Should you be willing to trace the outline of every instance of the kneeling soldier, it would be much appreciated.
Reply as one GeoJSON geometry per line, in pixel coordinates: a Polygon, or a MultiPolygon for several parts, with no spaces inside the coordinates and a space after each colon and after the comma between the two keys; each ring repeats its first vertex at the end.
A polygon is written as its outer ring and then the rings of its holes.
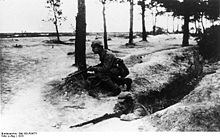
{"type": "MultiPolygon", "coordinates": [[[[91,46],[94,53],[99,55],[100,61],[101,63],[88,69],[90,71],[94,71],[94,76],[88,77],[88,79],[87,81],[90,87],[95,86],[102,84],[108,88],[108,89],[112,92],[107,95],[110,96],[117,96],[121,91],[119,85],[123,85],[126,84],[127,88],[128,91],[131,87],[132,80],[129,78],[125,78],[129,73],[129,72],[126,66],[123,63],[125,70],[119,66],[117,66],[117,61],[121,61],[113,55],[114,54],[109,51],[104,49],[101,41],[97,40],[94,41],[93,41],[91,46]],[[92,80],[96,80],[95,82],[92,80]]],[[[122,59],[122,64],[123,62],[123,60],[122,59]]]]}

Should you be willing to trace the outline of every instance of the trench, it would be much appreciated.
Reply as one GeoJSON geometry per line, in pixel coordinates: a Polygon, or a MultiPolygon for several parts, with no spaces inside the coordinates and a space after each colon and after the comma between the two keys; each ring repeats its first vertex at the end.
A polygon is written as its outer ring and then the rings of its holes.
{"type": "MultiPolygon", "coordinates": [[[[198,57],[198,53],[193,53],[194,60],[189,67],[185,73],[174,73],[170,80],[160,88],[154,88],[150,89],[146,92],[136,93],[135,95],[135,99],[137,103],[140,103],[146,107],[150,113],[151,114],[164,109],[179,102],[180,101],[193,90],[195,89],[198,84],[207,73],[203,71],[203,64],[198,57]]],[[[190,60],[186,58],[181,61],[186,60],[190,60]]]]}
{"type": "Polygon", "coordinates": [[[197,85],[201,80],[203,78],[204,74],[199,74],[201,75],[197,76],[190,74],[186,74],[188,75],[177,75],[172,81],[159,91],[154,90],[150,90],[147,95],[142,94],[136,95],[136,99],[138,103],[140,103],[149,109],[150,113],[152,114],[156,112],[164,109],[179,102],[184,97],[190,93],[197,85]],[[178,90],[178,94],[177,92],[178,90]]]}
{"type": "MultiPolygon", "coordinates": [[[[139,103],[140,103],[148,109],[150,109],[150,113],[152,114],[156,112],[164,109],[174,104],[179,102],[182,98],[190,93],[197,85],[203,77],[205,74],[195,66],[196,66],[200,66],[193,63],[190,65],[194,65],[194,67],[189,66],[186,72],[178,73],[176,72],[167,83],[163,85],[161,89],[150,89],[149,88],[147,92],[135,92],[136,90],[132,91],[132,93],[134,93],[135,100],[139,103]]],[[[77,93],[82,91],[77,84],[73,83],[70,83],[63,87],[62,93],[60,90],[54,92],[54,96],[52,96],[53,94],[49,93],[50,97],[54,100],[54,98],[59,97],[60,97],[59,94],[63,94],[65,90],[66,91],[67,91],[69,95],[68,97],[72,97],[73,98],[68,101],[72,101],[74,97],[77,93]]],[[[87,103],[89,100],[93,99],[95,103],[98,102],[98,104],[94,109],[100,108],[102,111],[99,113],[95,115],[90,114],[90,118],[95,118],[100,116],[104,114],[102,113],[106,111],[104,109],[100,107],[101,103],[103,105],[107,104],[108,106],[113,105],[111,107],[115,105],[115,102],[114,102],[110,100],[105,100],[105,98],[102,99],[104,100],[96,99],[95,99],[91,97],[87,97],[85,101],[83,101],[85,105],[85,109],[82,111],[86,113],[88,112],[86,108],[88,105],[86,104],[92,104],[90,103],[91,102],[87,103]],[[102,103],[104,101],[107,103],[102,103]]],[[[177,64],[181,65],[180,62],[188,63],[189,60],[192,55],[186,55],[182,54],[185,56],[179,56],[178,59],[181,58],[181,60],[177,64]]],[[[160,66],[160,64],[155,64],[159,66],[157,68],[154,66],[157,71],[155,73],[161,72],[157,70],[166,71],[166,67],[160,66]]],[[[89,120],[87,119],[82,119],[74,118],[80,122],[84,122],[81,120],[89,120]]],[[[144,85],[143,83],[139,83],[141,84],[136,84],[139,86],[144,85]]],[[[188,50],[184,51],[184,52],[188,53],[189,51],[188,50]]],[[[154,70],[154,68],[149,68],[150,70],[154,70]]],[[[171,64],[166,65],[170,67],[171,64]]],[[[139,80],[143,82],[145,80],[139,80]]],[[[102,120],[102,121],[106,120],[106,118],[102,120]]],[[[97,112],[93,110],[92,112],[97,112]]],[[[80,93],[77,94],[81,95],[80,93]]],[[[176,62],[178,61],[173,61],[176,62]]],[[[136,78],[139,79],[141,78],[136,78]]]]}

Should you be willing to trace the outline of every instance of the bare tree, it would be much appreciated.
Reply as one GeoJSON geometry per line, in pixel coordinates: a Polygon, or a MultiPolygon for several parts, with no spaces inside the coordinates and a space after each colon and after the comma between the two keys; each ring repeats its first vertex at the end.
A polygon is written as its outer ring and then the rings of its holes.
{"type": "Polygon", "coordinates": [[[62,42],[60,41],[59,30],[58,28],[61,24],[61,22],[66,20],[66,17],[63,17],[62,12],[61,5],[61,3],[62,5],[61,0],[48,0],[46,1],[47,5],[46,8],[47,8],[51,11],[49,12],[53,14],[52,15],[48,20],[48,21],[52,21],[55,26],[57,39],[57,42],[62,42]]]}

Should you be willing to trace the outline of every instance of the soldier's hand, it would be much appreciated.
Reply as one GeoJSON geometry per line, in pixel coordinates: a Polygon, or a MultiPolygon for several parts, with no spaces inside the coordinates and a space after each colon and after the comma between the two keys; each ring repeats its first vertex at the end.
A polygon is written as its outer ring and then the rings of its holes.
{"type": "Polygon", "coordinates": [[[135,113],[130,113],[128,114],[124,115],[126,114],[124,114],[120,116],[120,120],[125,121],[130,121],[135,120],[141,118],[141,117],[134,114],[135,113]]]}

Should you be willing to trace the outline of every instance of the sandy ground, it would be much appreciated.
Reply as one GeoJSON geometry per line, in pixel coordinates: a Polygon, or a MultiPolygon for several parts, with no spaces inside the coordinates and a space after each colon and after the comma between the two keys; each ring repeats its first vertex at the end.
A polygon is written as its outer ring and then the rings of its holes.
{"type": "Polygon", "coordinates": [[[54,117],[60,115],[56,111],[54,107],[43,101],[44,99],[42,96],[42,88],[47,82],[56,78],[61,78],[69,73],[75,69],[69,66],[73,63],[73,59],[66,57],[66,51],[72,47],[66,47],[64,51],[59,46],[52,48],[52,46],[45,46],[41,44],[42,38],[38,38],[34,39],[24,39],[26,40],[19,39],[19,42],[22,41],[22,45],[26,45],[22,48],[13,48],[10,43],[6,43],[6,47],[2,51],[4,58],[9,58],[14,61],[10,63],[7,71],[4,72],[3,77],[8,74],[8,77],[5,85],[9,85],[6,89],[10,90],[13,95],[10,101],[5,105],[1,104],[2,106],[2,114],[1,118],[4,125],[3,129],[8,130],[27,130],[44,131],[53,129],[52,127],[48,129],[50,122],[54,120],[54,117]],[[23,62],[23,66],[19,68],[19,67],[23,62]],[[8,73],[12,72],[14,73],[9,75],[8,73]],[[37,47],[34,43],[38,43],[37,47]],[[63,59],[67,62],[62,62],[63,59]],[[34,63],[28,63],[32,61],[34,63]],[[9,84],[12,83],[12,86],[9,84]],[[21,70],[19,73],[19,69],[21,70]]]}
{"type": "MultiPolygon", "coordinates": [[[[49,86],[47,86],[51,81],[58,80],[65,77],[70,73],[77,69],[71,66],[74,62],[74,56],[68,56],[67,53],[74,51],[73,45],[66,45],[48,44],[42,41],[49,39],[47,38],[21,38],[15,39],[10,38],[1,40],[2,47],[1,47],[3,58],[3,62],[6,67],[2,72],[2,85],[1,118],[2,130],[6,131],[72,131],[141,131],[138,127],[140,123],[140,120],[129,122],[125,122],[121,121],[117,118],[110,119],[97,124],[91,127],[90,125],[75,130],[69,128],[69,126],[107,113],[111,112],[117,97],[107,97],[100,100],[95,99],[87,95],[86,93],[79,96],[75,95],[75,101],[69,102],[64,95],[58,104],[52,104],[45,99],[44,92],[49,86]],[[83,108],[81,109],[63,108],[66,106],[74,105],[73,104],[83,108]],[[11,47],[16,44],[22,44],[24,48],[17,48],[11,47]]],[[[179,48],[181,43],[182,35],[161,35],[157,36],[150,36],[148,39],[149,43],[143,42],[139,42],[140,38],[134,40],[139,45],[134,48],[126,48],[122,45],[128,41],[121,38],[112,38],[112,41],[109,41],[109,48],[118,51],[116,55],[123,58],[130,55],[152,53],[163,50],[179,48]]],[[[98,62],[92,59],[97,57],[92,55],[89,46],[91,42],[88,41],[87,55],[91,55],[91,58],[86,61],[90,66],[98,62]]],[[[149,124],[149,131],[155,131],[154,127],[149,124]]],[[[192,39],[189,43],[196,44],[192,39]]],[[[66,36],[63,40],[69,40],[66,36]]]]}

